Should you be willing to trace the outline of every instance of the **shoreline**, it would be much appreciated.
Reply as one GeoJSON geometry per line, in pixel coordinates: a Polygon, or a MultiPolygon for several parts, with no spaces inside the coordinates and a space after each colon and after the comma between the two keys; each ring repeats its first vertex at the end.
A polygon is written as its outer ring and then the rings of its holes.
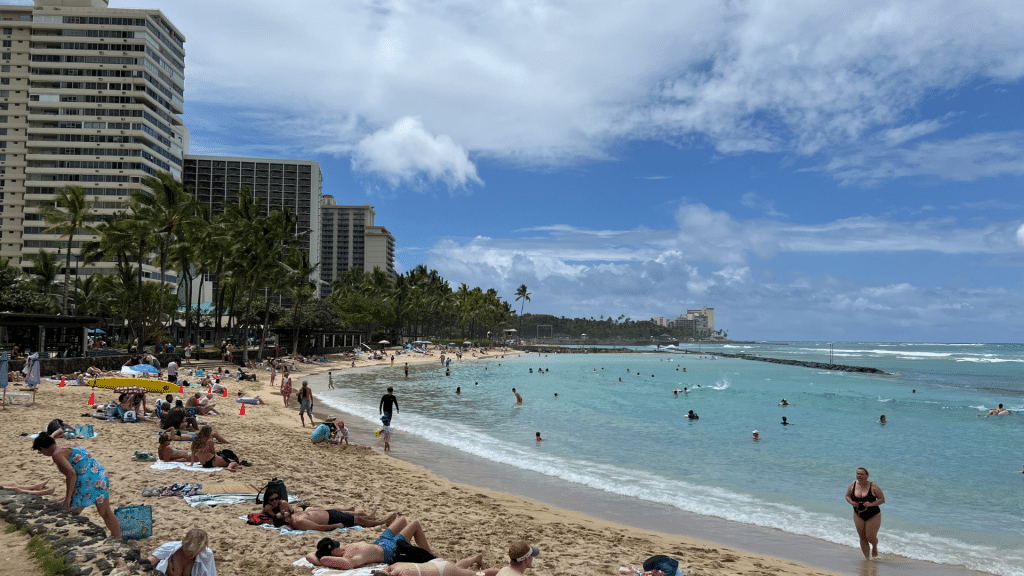
{"type": "MultiPolygon", "coordinates": [[[[852,576],[898,574],[902,576],[992,576],[985,572],[970,570],[963,566],[940,564],[887,554],[881,561],[867,562],[862,560],[858,549],[811,537],[684,511],[665,505],[605,492],[496,462],[487,461],[406,432],[392,446],[392,457],[423,468],[450,481],[536,501],[575,513],[639,530],[649,530],[703,542],[710,546],[726,546],[748,553],[766,555],[787,563],[796,562],[807,567],[852,576]],[[635,514],[623,514],[622,509],[635,510],[635,514]]],[[[346,421],[365,422],[362,418],[332,407],[313,410],[318,419],[333,417],[346,421]]],[[[378,443],[372,433],[357,438],[353,431],[352,440],[364,445],[378,443]]],[[[639,355],[651,352],[634,351],[639,355]]]]}
{"type": "MultiPolygon", "coordinates": [[[[207,530],[221,575],[263,574],[296,576],[309,573],[290,564],[313,549],[323,533],[283,536],[274,531],[247,525],[237,517],[257,510],[256,504],[192,508],[178,498],[142,498],[142,489],[182,482],[198,482],[208,486],[243,483],[260,488],[272,477],[284,478],[289,490],[313,505],[355,506],[385,514],[394,511],[421,521],[434,551],[444,558],[455,559],[483,552],[485,568],[506,565],[508,542],[527,538],[545,551],[531,574],[539,576],[617,574],[620,566],[640,563],[650,555],[663,553],[678,558],[684,573],[716,576],[773,573],[819,576],[830,574],[861,574],[866,566],[872,576],[905,575],[908,561],[895,557],[876,562],[861,562],[858,550],[842,548],[842,556],[852,558],[856,571],[830,571],[763,553],[746,552],[764,537],[739,534],[736,547],[678,534],[669,520],[681,523],[706,523],[706,518],[684,517],[669,509],[637,502],[634,518],[645,525],[637,527],[619,518],[604,519],[601,501],[581,498],[578,487],[562,485],[567,495],[554,497],[560,508],[550,504],[549,488],[515,471],[487,462],[474,464],[467,458],[404,434],[396,448],[403,457],[419,452],[422,464],[384,455],[372,447],[374,427],[357,418],[349,425],[354,446],[313,446],[309,440],[310,428],[301,428],[294,407],[285,408],[266,371],[258,371],[258,382],[227,381],[230,400],[216,399],[224,414],[204,418],[231,441],[229,447],[254,465],[234,473],[155,470],[130,458],[135,451],[156,451],[154,424],[126,424],[79,418],[92,391],[98,404],[117,396],[113,391],[74,386],[58,390],[55,383],[44,382],[33,406],[9,406],[0,419],[0,432],[10,437],[39,430],[54,416],[71,423],[92,422],[98,437],[73,442],[86,448],[109,471],[112,507],[146,503],[153,506],[153,537],[138,542],[144,552],[181,537],[192,524],[207,530]],[[264,397],[266,406],[246,406],[247,414],[240,417],[232,396],[239,388],[264,397]],[[465,480],[445,477],[459,468],[472,472],[465,480]],[[430,467],[442,469],[444,475],[430,471],[430,467]],[[531,497],[514,495],[521,490],[531,497]]],[[[13,438],[9,450],[0,455],[6,482],[32,483],[48,478],[53,486],[64,482],[50,459],[32,452],[26,438],[13,438]]],[[[326,387],[326,371],[346,373],[352,361],[310,365],[292,376],[294,384],[308,378],[315,394],[326,387]]],[[[370,541],[379,534],[379,529],[330,533],[343,543],[370,541]]],[[[356,369],[390,367],[387,362],[358,361],[356,369]]],[[[81,515],[102,526],[94,507],[85,509],[81,515]]],[[[407,358],[410,364],[436,362],[439,356],[407,358]]],[[[398,357],[395,369],[400,371],[406,358],[398,357]]],[[[809,548],[821,548],[820,543],[810,538],[809,548]]],[[[474,359],[500,359],[499,353],[474,359]]],[[[184,441],[174,448],[188,450],[184,441]]]]}

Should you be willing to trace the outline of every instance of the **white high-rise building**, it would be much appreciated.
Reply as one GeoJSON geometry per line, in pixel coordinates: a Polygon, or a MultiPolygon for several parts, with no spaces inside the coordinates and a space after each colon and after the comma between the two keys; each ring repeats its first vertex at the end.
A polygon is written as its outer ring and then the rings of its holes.
{"type": "MultiPolygon", "coordinates": [[[[39,207],[54,201],[57,189],[67,185],[81,186],[100,215],[124,210],[132,192],[142,190],[143,177],[169,171],[176,179],[181,177],[183,151],[187,149],[188,133],[179,116],[183,111],[185,38],[159,10],[109,8],[107,0],[36,0],[33,6],[0,5],[0,236],[0,258],[27,270],[34,254],[71,249],[76,256],[82,243],[97,237],[77,234],[71,247],[57,233],[43,234],[48,225],[41,219],[39,207]]],[[[70,273],[82,276],[111,270],[112,264],[102,262],[78,270],[75,257],[70,273]]],[[[145,264],[145,277],[157,279],[158,268],[145,264]]]]}
{"type": "Polygon", "coordinates": [[[395,237],[384,227],[374,225],[375,210],[369,205],[337,205],[332,195],[325,195],[322,208],[321,281],[321,296],[325,297],[333,292],[333,284],[341,274],[351,269],[360,269],[368,273],[378,268],[385,272],[394,280],[397,276],[394,265],[395,237]]]}

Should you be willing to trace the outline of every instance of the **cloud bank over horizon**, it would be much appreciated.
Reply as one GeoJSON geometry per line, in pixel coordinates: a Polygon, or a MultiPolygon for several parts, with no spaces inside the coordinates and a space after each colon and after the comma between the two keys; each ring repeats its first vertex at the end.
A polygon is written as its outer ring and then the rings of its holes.
{"type": "Polygon", "coordinates": [[[891,262],[932,254],[955,257],[966,267],[989,259],[1016,258],[1016,267],[1024,270],[1024,225],[1020,220],[967,225],[945,218],[925,218],[914,221],[868,216],[812,224],[792,224],[779,219],[737,219],[699,203],[682,203],[676,212],[677,229],[592,230],[563,225],[524,229],[509,238],[443,239],[427,251],[425,263],[468,285],[495,286],[508,299],[519,284],[525,283],[533,294],[527,312],[572,316],[614,316],[632,311],[634,320],[673,316],[702,305],[718,308],[718,327],[731,328],[733,337],[753,339],[804,339],[828,326],[838,326],[831,338],[876,340],[880,331],[899,341],[932,325],[938,334],[961,333],[966,341],[978,341],[986,332],[1005,342],[1024,324],[1024,313],[1014,302],[1024,297],[1024,289],[901,281],[902,269],[887,270],[891,262]],[[773,267],[778,257],[826,257],[843,263],[845,255],[874,254],[880,274],[870,280],[849,275],[793,270],[781,273],[773,267]]]}

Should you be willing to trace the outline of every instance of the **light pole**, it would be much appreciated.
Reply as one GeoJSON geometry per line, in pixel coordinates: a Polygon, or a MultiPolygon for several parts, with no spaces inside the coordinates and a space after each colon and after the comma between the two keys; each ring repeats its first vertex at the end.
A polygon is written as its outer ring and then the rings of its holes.
{"type": "Polygon", "coordinates": [[[582,334],[581,335],[581,350],[582,348],[585,352],[585,339],[587,335],[584,333],[582,334]]]}

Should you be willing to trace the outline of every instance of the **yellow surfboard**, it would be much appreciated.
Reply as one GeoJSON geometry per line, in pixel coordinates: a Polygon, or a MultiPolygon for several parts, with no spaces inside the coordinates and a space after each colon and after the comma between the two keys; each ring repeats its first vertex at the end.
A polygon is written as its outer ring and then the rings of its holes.
{"type": "Polygon", "coordinates": [[[178,383],[172,383],[152,378],[100,378],[87,381],[89,384],[97,387],[114,390],[121,387],[127,387],[132,386],[144,388],[149,391],[159,393],[174,393],[178,391],[179,387],[178,383]]]}

